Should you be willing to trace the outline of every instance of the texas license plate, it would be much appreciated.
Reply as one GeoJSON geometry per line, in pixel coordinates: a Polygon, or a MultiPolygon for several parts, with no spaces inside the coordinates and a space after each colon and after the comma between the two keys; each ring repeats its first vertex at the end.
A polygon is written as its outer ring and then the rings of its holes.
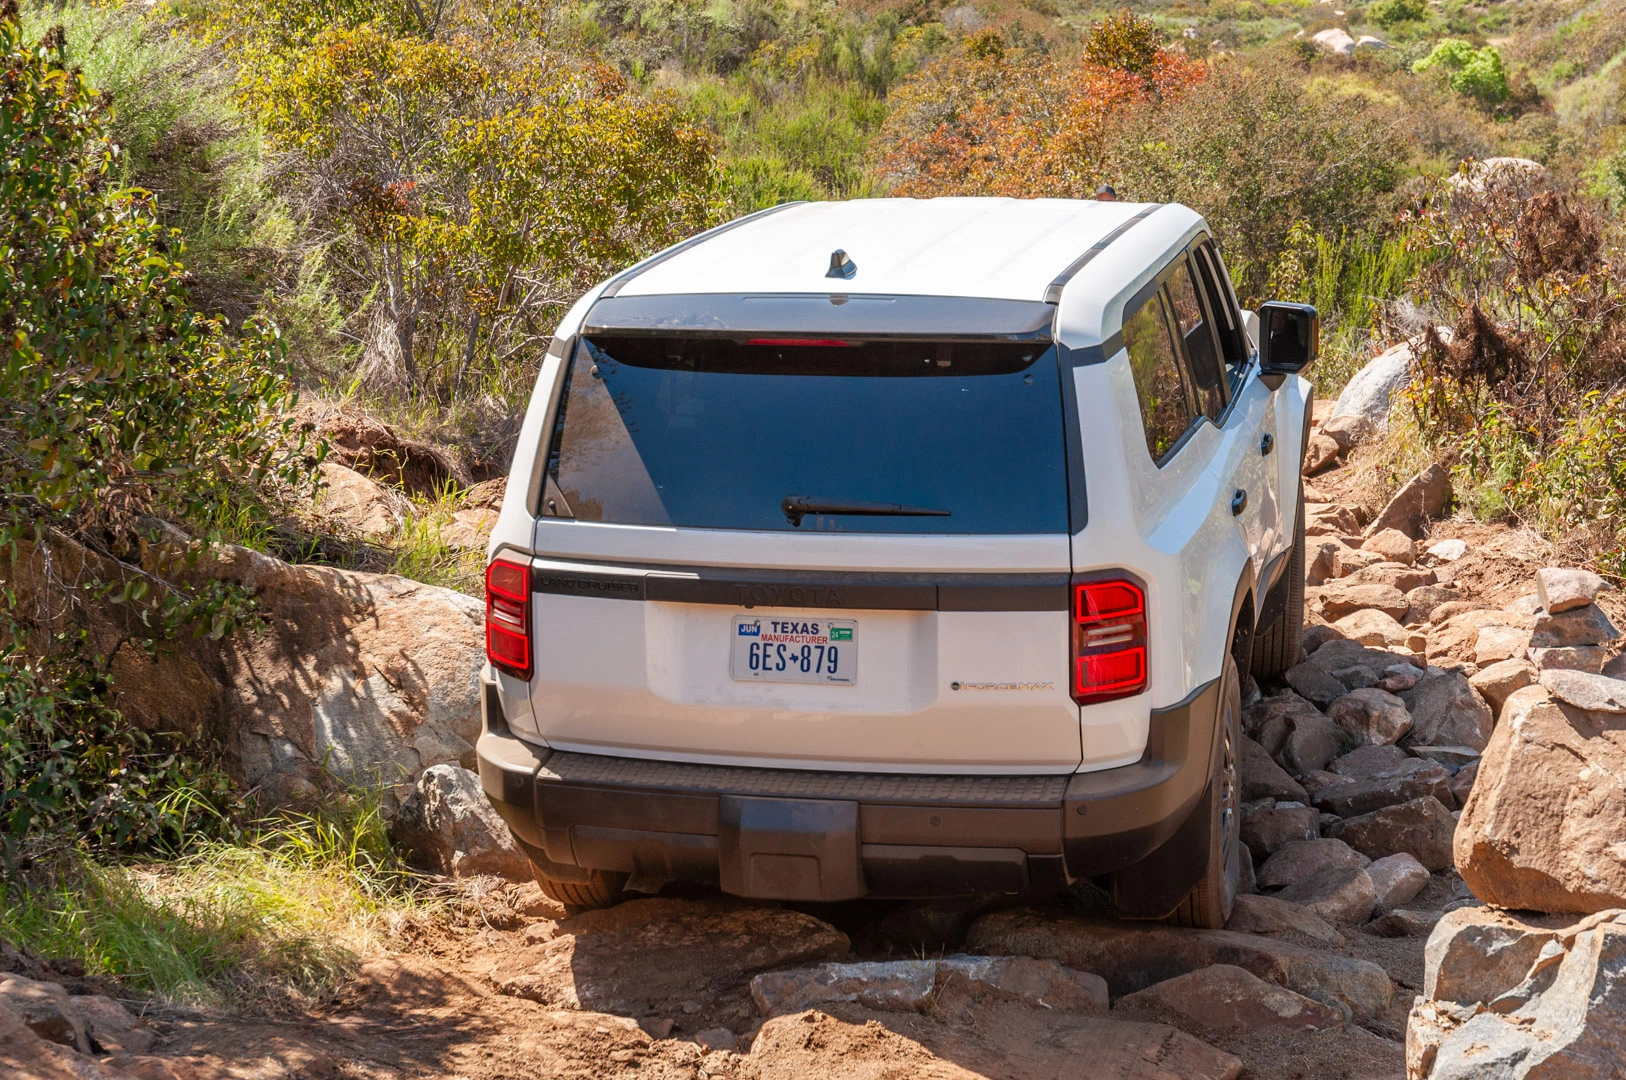
{"type": "Polygon", "coordinates": [[[790,616],[734,616],[732,624],[731,647],[731,675],[737,680],[851,685],[855,683],[858,642],[857,620],[790,616]]]}

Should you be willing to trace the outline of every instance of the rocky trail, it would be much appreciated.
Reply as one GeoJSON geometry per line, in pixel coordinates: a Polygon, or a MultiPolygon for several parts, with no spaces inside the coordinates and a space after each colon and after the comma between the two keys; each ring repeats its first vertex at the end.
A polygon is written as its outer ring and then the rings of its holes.
{"type": "MultiPolygon", "coordinates": [[[[1412,481],[1385,507],[1361,505],[1358,478],[1340,465],[1363,435],[1358,423],[1320,416],[1308,468],[1305,656],[1279,686],[1247,687],[1241,834],[1254,859],[1228,928],[1218,932],[1114,921],[1087,892],[1044,905],[997,895],[948,901],[777,905],[682,889],[597,912],[567,913],[531,884],[476,878],[470,915],[421,928],[394,953],[370,959],[333,1000],[306,1014],[253,1019],[104,997],[112,988],[27,956],[0,954],[0,1076],[126,1080],[583,1077],[1158,1078],[1618,1077],[1626,1024],[1626,862],[1626,660],[1618,655],[1626,603],[1528,533],[1443,518],[1450,491],[1437,466],[1412,481]]],[[[504,866],[501,850],[482,863],[477,807],[454,820],[458,765],[434,766],[404,803],[427,847],[442,835],[447,873],[504,866]]]]}

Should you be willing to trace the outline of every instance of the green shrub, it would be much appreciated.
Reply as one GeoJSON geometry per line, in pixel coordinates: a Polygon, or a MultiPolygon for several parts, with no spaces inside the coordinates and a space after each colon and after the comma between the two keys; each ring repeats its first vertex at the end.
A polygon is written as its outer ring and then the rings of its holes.
{"type": "Polygon", "coordinates": [[[1428,11],[1425,0],[1377,0],[1366,8],[1366,17],[1382,27],[1391,28],[1405,23],[1421,21],[1427,17],[1428,11]]]}
{"type": "Polygon", "coordinates": [[[1508,99],[1510,93],[1500,54],[1493,46],[1476,49],[1468,42],[1458,39],[1448,39],[1435,46],[1428,56],[1413,65],[1413,71],[1420,73],[1438,69],[1452,90],[1492,107],[1508,99]]]}
{"type": "Polygon", "coordinates": [[[1392,196],[1410,152],[1403,138],[1370,105],[1358,98],[1310,93],[1287,65],[1239,62],[1216,65],[1207,81],[1172,103],[1138,112],[1121,128],[1107,154],[1107,176],[1124,198],[1185,203],[1203,214],[1219,235],[1228,258],[1238,267],[1237,286],[1246,296],[1257,299],[1278,254],[1287,247],[1288,233],[1301,221],[1314,233],[1335,236],[1345,232],[1381,235],[1391,220],[1392,196]]]}

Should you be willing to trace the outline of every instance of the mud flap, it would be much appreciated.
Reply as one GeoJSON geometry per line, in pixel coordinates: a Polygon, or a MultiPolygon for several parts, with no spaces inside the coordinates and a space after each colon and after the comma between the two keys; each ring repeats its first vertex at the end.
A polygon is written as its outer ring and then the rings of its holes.
{"type": "Polygon", "coordinates": [[[867,892],[861,870],[858,831],[858,804],[854,802],[798,799],[781,799],[723,795],[718,802],[718,844],[720,884],[723,891],[752,898],[811,901],[835,901],[858,898],[867,892]]]}
{"type": "Polygon", "coordinates": [[[1110,892],[1115,911],[1121,918],[1158,919],[1169,915],[1193,890],[1207,869],[1213,800],[1211,779],[1190,816],[1168,841],[1140,861],[1112,874],[1110,892]]]}

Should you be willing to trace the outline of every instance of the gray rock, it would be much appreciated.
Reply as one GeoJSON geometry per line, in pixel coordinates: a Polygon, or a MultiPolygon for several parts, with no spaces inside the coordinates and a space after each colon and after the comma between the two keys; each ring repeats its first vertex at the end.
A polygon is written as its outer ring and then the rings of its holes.
{"type": "Polygon", "coordinates": [[[1465,766],[1452,776],[1450,783],[1450,789],[1455,803],[1460,807],[1465,806],[1469,795],[1476,781],[1480,768],[1480,761],[1475,761],[1465,766]]]}
{"type": "Polygon", "coordinates": [[[1238,895],[1232,914],[1226,925],[1226,930],[1259,934],[1296,934],[1328,944],[1342,944],[1344,938],[1327,920],[1304,906],[1272,896],[1260,895],[1238,895]]]}
{"type": "Polygon", "coordinates": [[[1361,869],[1370,864],[1370,859],[1354,850],[1347,844],[1338,839],[1315,839],[1285,843],[1260,866],[1257,877],[1259,887],[1265,889],[1281,888],[1310,877],[1327,867],[1345,867],[1361,869]]]}
{"type": "Polygon", "coordinates": [[[1450,792],[1450,774],[1438,763],[1416,758],[1409,759],[1378,775],[1330,788],[1322,792],[1316,803],[1320,809],[1347,818],[1430,795],[1448,805],[1455,805],[1450,792]]]}
{"type": "Polygon", "coordinates": [[[1426,549],[1427,554],[1442,562],[1451,562],[1460,559],[1467,553],[1468,547],[1465,541],[1455,538],[1437,541],[1426,549]]]}
{"type": "Polygon", "coordinates": [[[1616,679],[1584,672],[1559,669],[1541,672],[1541,683],[1553,696],[1577,708],[1593,712],[1613,714],[1626,713],[1626,680],[1616,679]]]}
{"type": "Polygon", "coordinates": [[[1449,913],[1431,936],[1425,970],[1425,996],[1416,1001],[1408,1024],[1407,1057],[1409,1074],[1434,1080],[1468,1080],[1485,1076],[1515,1080],[1609,1080],[1620,1075],[1620,1049],[1626,1028],[1626,927],[1618,910],[1601,913],[1570,925],[1552,917],[1526,924],[1485,909],[1449,913]]]}
{"type": "Polygon", "coordinates": [[[1442,912],[1411,909],[1397,909],[1378,916],[1364,928],[1375,935],[1386,937],[1416,937],[1428,935],[1442,916],[1442,912]]]}
{"type": "Polygon", "coordinates": [[[1423,585],[1406,592],[1408,610],[1402,622],[1409,624],[1426,623],[1433,612],[1443,604],[1462,600],[1462,595],[1453,588],[1436,585],[1423,585]]]}
{"type": "Polygon", "coordinates": [[[1409,609],[1409,603],[1402,591],[1390,585],[1358,582],[1347,578],[1340,578],[1326,583],[1317,591],[1316,602],[1324,619],[1334,622],[1357,611],[1368,609],[1379,611],[1396,619],[1403,618],[1409,609]]]}
{"type": "Polygon", "coordinates": [[[1243,735],[1241,739],[1241,751],[1239,765],[1242,797],[1246,802],[1266,797],[1304,802],[1307,798],[1305,789],[1284,772],[1259,744],[1243,735]]]}
{"type": "Polygon", "coordinates": [[[1364,922],[1372,915],[1375,902],[1374,884],[1364,869],[1346,866],[1328,866],[1290,884],[1277,895],[1278,899],[1302,905],[1332,924],[1356,924],[1364,922]]]}
{"type": "Polygon", "coordinates": [[[1306,805],[1301,804],[1294,806],[1257,806],[1251,810],[1244,808],[1240,830],[1241,839],[1253,853],[1268,856],[1287,842],[1319,838],[1319,810],[1306,805]]]}
{"type": "Polygon", "coordinates": [[[90,1036],[106,1053],[147,1054],[157,1042],[157,1035],[143,1022],[132,1014],[119,1002],[104,995],[72,996],[71,1002],[85,1023],[90,1036]]]}
{"type": "Polygon", "coordinates": [[[937,961],[936,982],[938,994],[967,993],[974,997],[1017,1001],[1036,1007],[1072,1013],[1094,1013],[1106,1011],[1110,1002],[1107,982],[1097,975],[1066,968],[1052,960],[1017,956],[974,956],[958,954],[937,961]]]}
{"type": "Polygon", "coordinates": [[[1267,936],[1220,930],[1194,930],[1150,923],[1134,923],[1020,909],[987,915],[973,926],[967,943],[978,952],[1027,955],[1052,959],[1076,970],[1089,970],[1104,977],[1115,998],[1132,993],[1169,978],[1221,963],[1242,967],[1257,976],[1365,1020],[1383,1014],[1393,999],[1393,984],[1378,965],[1332,955],[1267,936]]]}
{"type": "Polygon", "coordinates": [[[820,1004],[847,1002],[882,1011],[915,1011],[926,1004],[936,984],[937,960],[902,960],[898,961],[823,964],[812,967],[762,973],[752,978],[749,990],[764,1018],[799,1011],[820,1004]]]}
{"type": "Polygon", "coordinates": [[[1365,780],[1390,775],[1412,758],[1405,750],[1393,745],[1363,745],[1330,761],[1327,767],[1331,772],[1357,780],[1365,780]]]}
{"type": "Polygon", "coordinates": [[[1382,745],[1395,743],[1412,729],[1413,719],[1403,700],[1385,691],[1370,687],[1355,690],[1333,702],[1327,709],[1328,718],[1347,734],[1364,743],[1382,745]]]}
{"type": "Polygon", "coordinates": [[[1455,822],[1450,810],[1431,795],[1344,820],[1339,838],[1356,850],[1373,859],[1403,852],[1410,854],[1431,871],[1443,869],[1453,864],[1452,844],[1455,822]]]}
{"type": "Polygon", "coordinates": [[[531,862],[518,847],[511,832],[486,799],[477,774],[456,765],[444,764],[426,769],[400,807],[394,830],[418,861],[448,876],[462,878],[492,873],[518,882],[532,879],[531,862]]]}
{"type": "Polygon", "coordinates": [[[1537,593],[1543,608],[1554,615],[1591,604],[1606,585],[1605,580],[1597,574],[1578,568],[1549,568],[1537,570],[1536,577],[1537,593]]]}
{"type": "Polygon", "coordinates": [[[1348,687],[1312,658],[1289,669],[1282,677],[1296,693],[1315,705],[1324,708],[1348,692],[1348,687]]]}
{"type": "Polygon", "coordinates": [[[1149,988],[1120,998],[1114,1009],[1132,1012],[1143,1007],[1164,1014],[1174,1014],[1203,1030],[1250,1031],[1274,1029],[1313,1030],[1340,1026],[1343,1021],[1342,1011],[1264,981],[1247,970],[1228,964],[1216,964],[1154,984],[1149,988]]]}
{"type": "Polygon", "coordinates": [[[1626,653],[1621,653],[1606,663],[1601,673],[1607,677],[1626,680],[1626,653]]]}
{"type": "Polygon", "coordinates": [[[1605,644],[1620,637],[1620,632],[1601,608],[1593,604],[1556,614],[1545,612],[1536,615],[1530,646],[1536,648],[1547,648],[1605,644]]]}
{"type": "Polygon", "coordinates": [[[1533,648],[1528,651],[1529,659],[1539,671],[1554,670],[1575,670],[1597,674],[1602,672],[1604,666],[1611,658],[1611,650],[1602,646],[1572,646],[1560,648],[1533,648]]]}
{"type": "Polygon", "coordinates": [[[1374,906],[1380,913],[1402,907],[1416,897],[1430,881],[1429,871],[1409,853],[1400,853],[1374,860],[1365,870],[1374,887],[1374,906]]]}
{"type": "Polygon", "coordinates": [[[82,1053],[91,1053],[87,1025],[64,988],[57,983],[32,980],[16,974],[0,973],[0,1005],[10,1009],[26,1026],[42,1039],[75,1049],[82,1053]]]}
{"type": "Polygon", "coordinates": [[[733,1031],[725,1027],[715,1027],[698,1032],[694,1037],[694,1041],[705,1051],[710,1052],[721,1050],[732,1052],[738,1049],[738,1039],[733,1031]]]}
{"type": "Polygon", "coordinates": [[[1432,666],[1416,687],[1400,695],[1400,699],[1411,715],[1412,724],[1408,742],[1426,745],[1466,746],[1482,751],[1488,743],[1495,722],[1489,706],[1463,675],[1432,666]]]}
{"type": "Polygon", "coordinates": [[[1443,746],[1415,745],[1409,748],[1411,753],[1417,757],[1439,763],[1449,772],[1454,774],[1469,765],[1478,762],[1481,756],[1481,752],[1470,747],[1460,746],[1443,746]]]}
{"type": "Polygon", "coordinates": [[[1469,679],[1470,685],[1479,692],[1496,715],[1500,715],[1502,708],[1508,697],[1518,690],[1533,683],[1537,674],[1533,665],[1524,659],[1508,659],[1482,668],[1469,679]]]}
{"type": "MultiPolygon", "coordinates": [[[[1347,382],[1336,402],[1330,418],[1349,416],[1359,417],[1374,428],[1386,426],[1392,400],[1395,394],[1411,383],[1411,363],[1420,346],[1420,339],[1413,339],[1388,349],[1371,360],[1347,382]]],[[[1323,31],[1316,39],[1322,47],[1348,54],[1354,51],[1354,41],[1346,31],[1323,31]],[[1328,43],[1321,43],[1321,37],[1328,37],[1328,43]]]]}
{"type": "Polygon", "coordinates": [[[1452,502],[1452,489],[1448,472],[1441,464],[1436,463],[1429,466],[1403,486],[1367,527],[1366,535],[1370,536],[1387,529],[1395,529],[1416,540],[1422,537],[1429,521],[1444,517],[1452,502]]]}
{"type": "Polygon", "coordinates": [[[1023,956],[976,956],[957,954],[939,959],[824,964],[806,968],[768,972],[753,977],[750,986],[753,998],[764,1018],[801,1011],[817,1005],[846,1002],[881,1011],[919,1011],[945,993],[1021,1001],[1034,1006],[1075,1013],[1104,1012],[1108,1007],[1107,983],[1098,976],[1064,967],[1054,961],[1023,956]]]}

